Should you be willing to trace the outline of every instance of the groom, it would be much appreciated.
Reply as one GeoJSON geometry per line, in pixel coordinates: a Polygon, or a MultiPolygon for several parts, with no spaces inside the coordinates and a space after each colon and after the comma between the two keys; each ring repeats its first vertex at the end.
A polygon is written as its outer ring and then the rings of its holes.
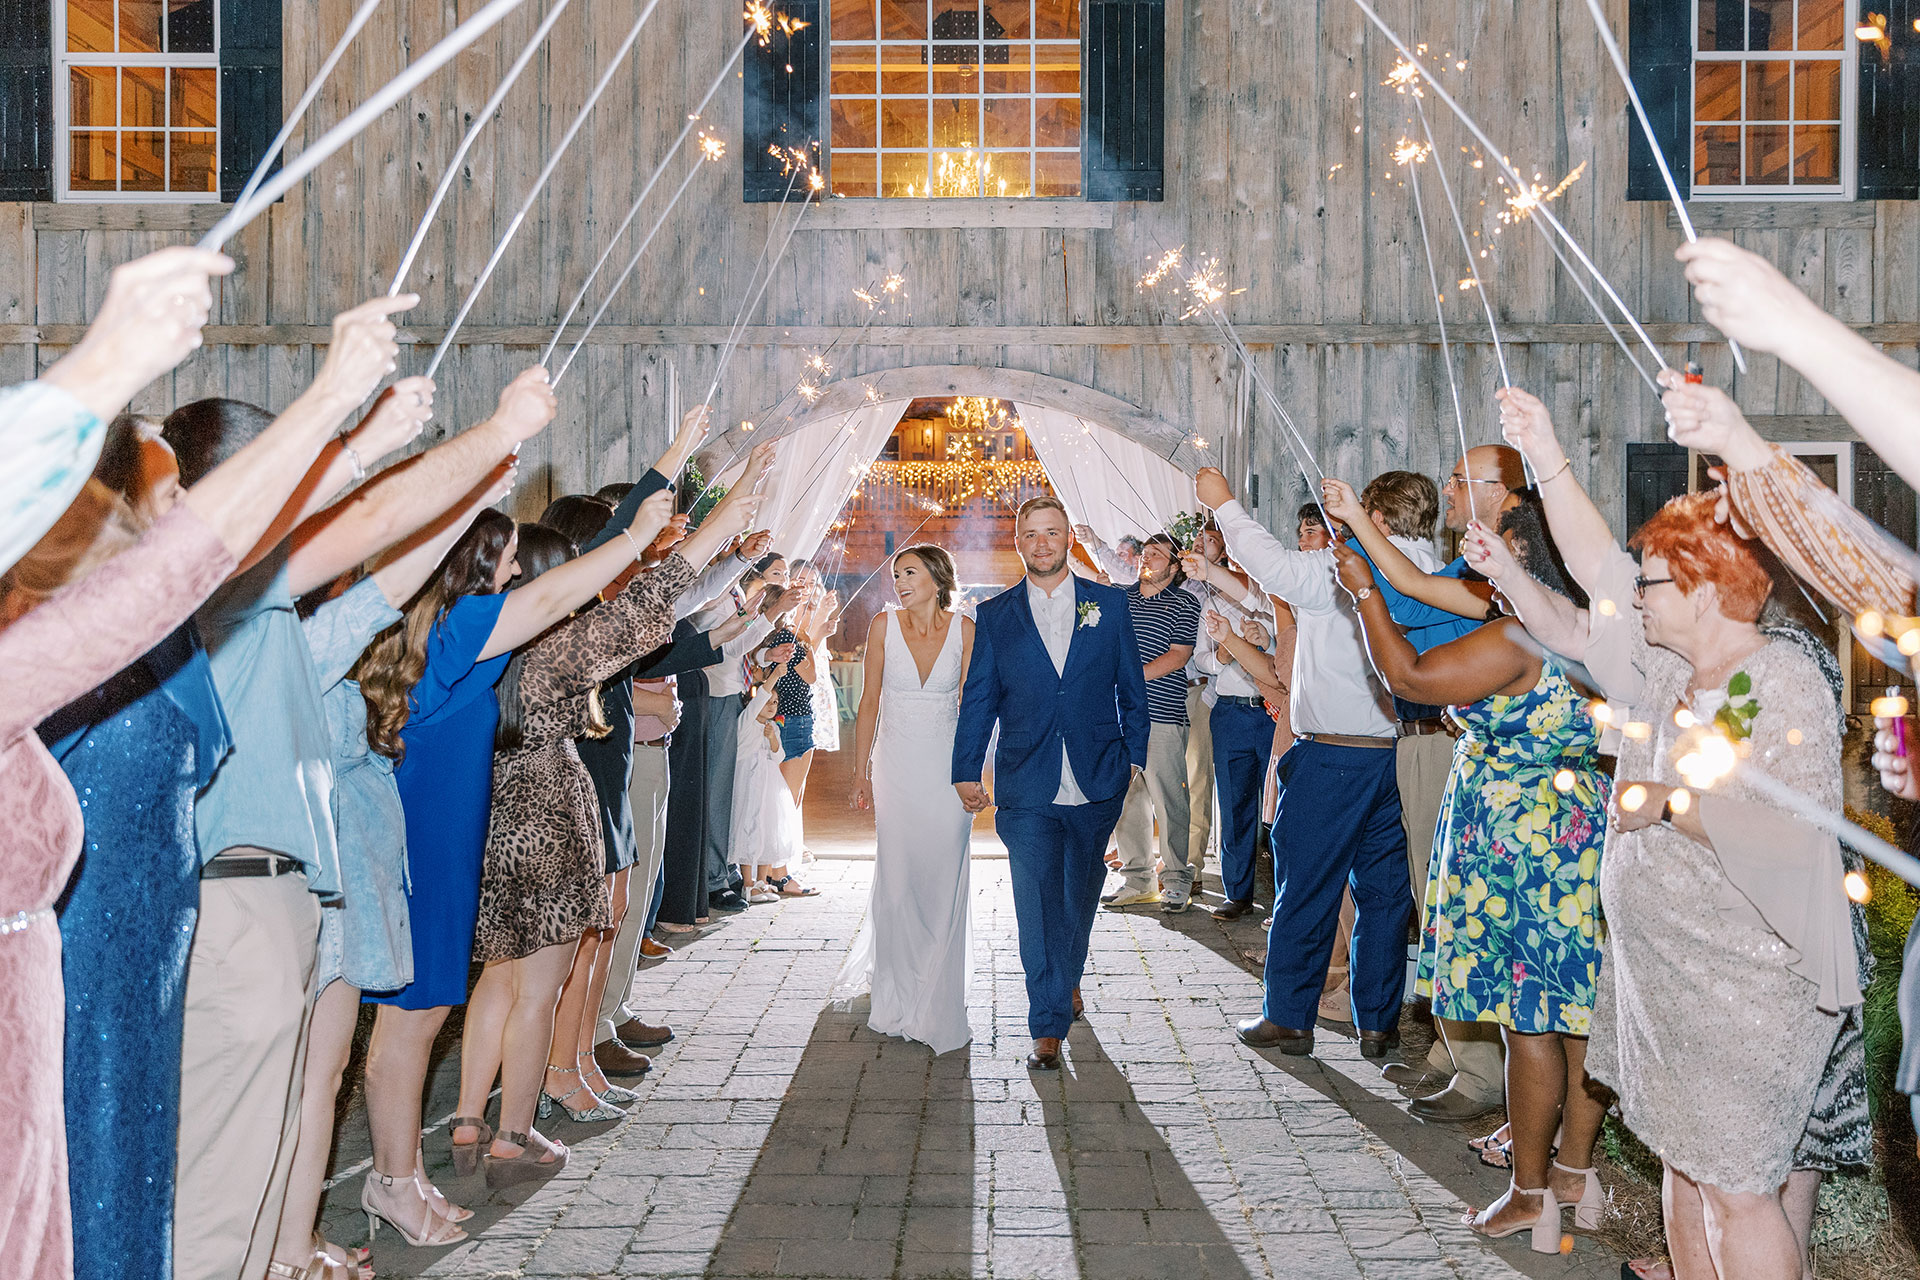
{"type": "Polygon", "coordinates": [[[980,605],[954,745],[952,780],[968,812],[979,812],[992,802],[981,782],[983,759],[997,723],[1000,734],[994,769],[999,802],[996,827],[1009,852],[1020,952],[1029,997],[1030,1069],[1058,1070],[1061,1043],[1077,1014],[1078,992],[1106,870],[1103,857],[1134,773],[1147,763],[1149,724],[1144,678],[1125,594],[1069,573],[1071,534],[1066,510],[1055,497],[1041,495],[1022,504],[1015,523],[1016,548],[1027,571],[1024,581],[980,605]]]}

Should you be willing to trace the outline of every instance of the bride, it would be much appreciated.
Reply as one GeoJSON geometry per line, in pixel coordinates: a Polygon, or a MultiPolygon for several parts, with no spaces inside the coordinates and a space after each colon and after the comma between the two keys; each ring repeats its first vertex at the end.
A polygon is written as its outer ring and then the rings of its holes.
{"type": "Polygon", "coordinates": [[[921,1041],[940,1054],[969,1043],[967,992],[971,970],[969,848],[972,822],[949,781],[959,699],[973,643],[973,621],[951,610],[957,587],[954,560],[939,546],[917,545],[895,554],[892,573],[900,607],[877,614],[869,628],[865,653],[865,681],[856,724],[853,807],[874,809],[877,835],[876,863],[867,918],[832,989],[837,1003],[871,990],[870,1026],[877,1031],[921,1041]]]}

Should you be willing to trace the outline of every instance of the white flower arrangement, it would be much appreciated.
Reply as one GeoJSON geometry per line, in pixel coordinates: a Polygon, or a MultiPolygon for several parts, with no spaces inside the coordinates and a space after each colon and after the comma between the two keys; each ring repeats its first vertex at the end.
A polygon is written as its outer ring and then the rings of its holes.
{"type": "Polygon", "coordinates": [[[1097,603],[1090,601],[1080,603],[1077,608],[1080,627],[1087,628],[1098,627],[1101,617],[1101,610],[1097,603]]]}

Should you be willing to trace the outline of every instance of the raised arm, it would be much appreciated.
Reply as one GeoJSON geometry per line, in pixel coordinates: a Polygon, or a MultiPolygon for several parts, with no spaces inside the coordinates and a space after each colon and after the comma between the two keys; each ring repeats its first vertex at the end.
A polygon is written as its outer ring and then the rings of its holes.
{"type": "Polygon", "coordinates": [[[863,666],[864,673],[862,693],[856,717],[854,754],[855,780],[849,796],[849,806],[862,811],[871,807],[871,757],[876,734],[884,673],[886,628],[891,624],[888,613],[883,610],[873,617],[868,628],[863,666]]]}
{"type": "MultiPolygon", "coordinates": [[[[1224,477],[1216,468],[1205,468],[1196,475],[1196,490],[1200,502],[1214,510],[1215,518],[1231,557],[1265,590],[1295,606],[1316,612],[1332,608],[1336,599],[1330,560],[1321,552],[1302,552],[1286,547],[1239,505],[1224,477]]],[[[1213,582],[1210,566],[1195,574],[1213,582]]]]}
{"type": "Polygon", "coordinates": [[[389,604],[399,609],[418,592],[480,511],[507,497],[517,476],[517,465],[510,459],[497,463],[492,475],[470,491],[465,501],[441,513],[437,518],[382,556],[372,575],[389,604]]]}
{"type": "Polygon", "coordinates": [[[1258,688],[1262,697],[1272,701],[1285,700],[1288,688],[1278,679],[1272,656],[1235,631],[1224,616],[1210,610],[1204,616],[1203,622],[1209,636],[1258,688]]]}
{"type": "MultiPolygon", "coordinates": [[[[295,529],[289,556],[289,587],[297,596],[409,536],[446,509],[448,495],[466,495],[551,421],[557,407],[545,370],[536,365],[513,379],[501,393],[495,414],[444,443],[389,468],[345,500],[324,510],[295,529]]],[[[374,415],[389,411],[405,416],[430,412],[433,385],[425,379],[407,379],[388,391],[374,415]]]]}
{"type": "Polygon", "coordinates": [[[1520,567],[1503,539],[1478,525],[1470,528],[1461,546],[1469,565],[1492,581],[1530,634],[1545,648],[1575,662],[1584,662],[1589,638],[1588,615],[1568,598],[1550,590],[1520,567]]]}
{"type": "Polygon", "coordinates": [[[1508,387],[1495,392],[1501,404],[1501,420],[1504,439],[1522,452],[1532,464],[1553,540],[1572,576],[1590,596],[1600,597],[1596,588],[1610,559],[1620,551],[1613,532],[1571,472],[1570,464],[1555,437],[1551,418],[1542,400],[1523,389],[1508,387]]]}
{"type": "Polygon", "coordinates": [[[674,629],[672,601],[692,583],[694,575],[690,565],[676,553],[652,570],[635,576],[620,592],[602,604],[542,636],[528,651],[519,692],[525,705],[552,705],[590,690],[658,647],[674,629]]]}
{"type": "Polygon", "coordinates": [[[1540,661],[1508,632],[1518,626],[1509,619],[1493,623],[1423,653],[1416,650],[1393,620],[1365,559],[1341,543],[1333,547],[1342,586],[1354,595],[1369,654],[1383,683],[1396,695],[1409,701],[1431,704],[1466,704],[1505,690],[1530,675],[1537,681],[1540,661]]]}
{"type": "Polygon", "coordinates": [[[1406,609],[1391,609],[1402,626],[1432,625],[1462,617],[1479,620],[1487,616],[1488,597],[1459,579],[1429,573],[1421,569],[1375,525],[1349,484],[1329,477],[1322,482],[1323,502],[1327,513],[1344,524],[1349,534],[1362,545],[1378,576],[1398,594],[1433,611],[1422,617],[1411,617],[1406,609]]]}
{"type": "Polygon", "coordinates": [[[1675,256],[1684,263],[1705,320],[1750,349],[1773,354],[1800,373],[1909,484],[1920,485],[1920,374],[1883,354],[1845,324],[1820,309],[1764,258],[1717,237],[1679,246],[1675,256]]]}
{"type": "Polygon", "coordinates": [[[628,537],[620,537],[554,568],[508,593],[488,640],[477,660],[482,661],[505,654],[529,641],[588,602],[638,558],[651,538],[665,525],[674,501],[671,491],[661,490],[645,501],[628,537]]]}

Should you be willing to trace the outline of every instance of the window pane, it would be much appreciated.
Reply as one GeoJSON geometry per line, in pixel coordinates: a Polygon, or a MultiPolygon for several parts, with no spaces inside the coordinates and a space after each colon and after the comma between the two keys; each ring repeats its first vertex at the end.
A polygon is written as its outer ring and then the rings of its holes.
{"type": "Polygon", "coordinates": [[[1793,48],[1794,30],[1794,13],[1793,0],[1750,0],[1748,23],[1749,48],[1753,50],[1767,50],[1784,51],[1793,48]]]}
{"type": "Polygon", "coordinates": [[[170,51],[177,53],[214,53],[214,37],[213,0],[168,0],[167,41],[170,51]]]}
{"type": "Polygon", "coordinates": [[[1695,121],[1737,120],[1740,116],[1741,64],[1734,62],[1697,62],[1695,66],[1695,121]]]}
{"type": "Polygon", "coordinates": [[[1078,49],[1057,47],[1050,49],[1042,46],[1036,56],[1035,91],[1041,93],[1061,93],[1078,95],[1080,88],[1078,49]]]}
{"type": "Polygon", "coordinates": [[[1800,0],[1798,14],[1798,48],[1805,50],[1825,50],[1838,51],[1844,48],[1844,25],[1845,7],[1844,0],[1800,0]]]}
{"type": "Polygon", "coordinates": [[[881,92],[885,95],[908,94],[924,94],[928,92],[928,70],[925,64],[924,46],[892,44],[883,46],[881,70],[881,92]]]}
{"type": "Polygon", "coordinates": [[[1799,120],[1839,120],[1841,110],[1841,75],[1842,63],[1836,60],[1794,63],[1795,118],[1799,120]]]}
{"type": "Polygon", "coordinates": [[[872,39],[876,36],[875,0],[832,0],[828,36],[833,41],[872,39]]]}
{"type": "Polygon", "coordinates": [[[832,189],[836,195],[854,198],[870,198],[879,196],[877,177],[877,157],[871,152],[842,152],[836,150],[831,157],[832,189]]]}
{"type": "MultiPolygon", "coordinates": [[[[1080,0],[1034,0],[1035,23],[1034,30],[1036,38],[1078,39],[1080,35],[1080,0]]],[[[1079,189],[1075,178],[1075,190],[1079,189]]]]}
{"type": "Polygon", "coordinates": [[[101,126],[110,128],[117,124],[116,73],[113,68],[73,67],[69,69],[70,97],[70,124],[77,126],[101,126]]]}
{"type": "Polygon", "coordinates": [[[169,125],[174,128],[212,128],[216,125],[217,71],[213,69],[176,68],[170,71],[170,92],[169,125]]]}
{"type": "MultiPolygon", "coordinates": [[[[925,100],[904,99],[900,100],[883,100],[881,106],[881,144],[887,148],[925,148],[928,144],[927,108],[925,100]]],[[[921,163],[924,170],[924,156],[921,163]]]]}
{"type": "Polygon", "coordinates": [[[1791,155],[1788,125],[1761,125],[1747,127],[1746,134],[1745,179],[1748,184],[1786,185],[1789,181],[1791,155]]]}
{"type": "Polygon", "coordinates": [[[932,194],[937,197],[972,197],[981,194],[980,166],[982,159],[981,154],[969,148],[936,151],[933,157],[932,194]]]}
{"type": "Polygon", "coordinates": [[[977,92],[980,46],[972,43],[945,43],[932,45],[932,62],[935,84],[940,92],[977,92]]]}
{"type": "Polygon", "coordinates": [[[874,148],[877,144],[877,104],[873,99],[857,100],[838,99],[832,102],[831,144],[836,151],[841,148],[874,148]]]}
{"type": "Polygon", "coordinates": [[[1029,173],[1029,153],[1023,151],[990,154],[988,158],[988,177],[985,194],[995,198],[1025,197],[1031,194],[1031,179],[1029,173]]]}
{"type": "Polygon", "coordinates": [[[113,0],[67,0],[67,49],[71,52],[112,52],[114,48],[114,27],[113,0]]]}
{"type": "Polygon", "coordinates": [[[124,53],[161,51],[161,24],[162,0],[119,0],[119,50],[124,53]]]}
{"type": "Polygon", "coordinates": [[[127,67],[121,71],[121,123],[123,128],[160,129],[166,126],[166,73],[162,67],[127,67]]]}
{"type": "Polygon", "coordinates": [[[1740,129],[1736,127],[1715,126],[1695,129],[1694,183],[1701,186],[1725,186],[1738,185],[1740,181],[1740,129]]]}
{"type": "Polygon", "coordinates": [[[877,90],[877,76],[874,62],[870,55],[844,61],[836,54],[830,74],[830,94],[836,97],[851,95],[874,95],[877,90]]]}
{"type": "Polygon", "coordinates": [[[978,0],[937,0],[933,7],[930,35],[935,40],[976,40],[980,39],[978,0]]]}
{"type": "Polygon", "coordinates": [[[121,189],[125,191],[162,191],[166,189],[165,144],[167,134],[159,131],[129,131],[121,133],[121,189]]]}
{"type": "Polygon", "coordinates": [[[1799,184],[1839,185],[1840,130],[1838,125],[1797,126],[1794,132],[1794,183],[1799,184]]]}
{"type": "Polygon", "coordinates": [[[76,132],[71,135],[69,187],[74,191],[114,191],[117,186],[117,157],[118,135],[111,132],[76,132]]]}
{"type": "Polygon", "coordinates": [[[984,113],[986,146],[998,148],[1016,147],[1024,148],[1032,145],[1032,128],[1030,103],[1028,99],[988,99],[984,113]]]}
{"type": "Polygon", "coordinates": [[[1784,121],[1790,119],[1789,64],[1784,62],[1751,62],[1747,64],[1747,92],[1745,119],[1752,121],[1784,121]]]}
{"type": "Polygon", "coordinates": [[[879,15],[881,36],[891,39],[925,39],[927,35],[928,0],[879,0],[879,15]]]}
{"type": "Polygon", "coordinates": [[[991,39],[998,38],[1022,40],[1030,38],[1032,34],[1032,6],[1030,0],[985,0],[985,38],[991,39]]]}
{"type": "Polygon", "coordinates": [[[1037,178],[1034,195],[1044,197],[1078,196],[1081,192],[1081,158],[1078,153],[1040,152],[1036,154],[1037,178]]]}
{"type": "Polygon", "coordinates": [[[908,154],[884,154],[881,158],[881,183],[883,196],[896,197],[928,195],[927,185],[928,157],[924,152],[908,154]]]}
{"type": "Polygon", "coordinates": [[[213,194],[218,191],[215,141],[216,135],[211,132],[175,132],[170,135],[170,190],[213,194]]]}
{"type": "Polygon", "coordinates": [[[1041,99],[1036,102],[1036,118],[1035,127],[1036,145],[1043,147],[1078,147],[1080,142],[1080,126],[1081,104],[1078,99],[1041,99]]]}
{"type": "Polygon", "coordinates": [[[945,98],[935,98],[931,104],[931,141],[935,147],[961,148],[976,145],[979,141],[978,98],[945,98]]]}
{"type": "Polygon", "coordinates": [[[984,91],[990,93],[1027,93],[1031,91],[1031,44],[989,46],[982,78],[984,91]]]}

